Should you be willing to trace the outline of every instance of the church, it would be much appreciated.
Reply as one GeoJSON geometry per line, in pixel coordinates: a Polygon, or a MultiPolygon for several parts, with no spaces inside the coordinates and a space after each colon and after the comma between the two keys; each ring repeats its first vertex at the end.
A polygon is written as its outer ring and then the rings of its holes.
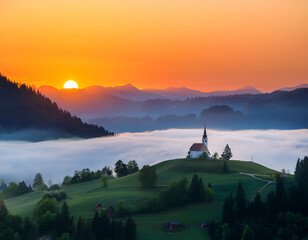
{"type": "Polygon", "coordinates": [[[190,147],[190,151],[189,152],[190,158],[198,158],[201,154],[206,153],[209,157],[210,155],[210,153],[208,149],[208,140],[206,130],[206,126],[204,126],[204,133],[202,139],[202,143],[195,143],[190,147]]]}

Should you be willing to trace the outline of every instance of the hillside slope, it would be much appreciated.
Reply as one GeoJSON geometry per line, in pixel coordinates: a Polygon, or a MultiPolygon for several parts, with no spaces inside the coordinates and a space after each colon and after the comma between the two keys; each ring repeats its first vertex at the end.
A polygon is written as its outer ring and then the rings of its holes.
{"type": "MultiPolygon", "coordinates": [[[[156,188],[148,190],[141,187],[138,181],[138,173],[110,180],[108,188],[101,188],[101,181],[100,179],[62,187],[68,194],[67,202],[73,216],[80,216],[87,217],[92,215],[95,210],[95,206],[99,201],[104,207],[115,206],[118,201],[123,200],[126,206],[133,210],[139,208],[145,200],[158,195],[165,188],[171,180],[186,177],[190,180],[194,174],[198,174],[206,185],[211,181],[215,194],[214,202],[206,203],[190,204],[180,209],[174,209],[165,213],[145,214],[134,214],[133,216],[137,224],[138,234],[138,239],[200,239],[209,239],[207,233],[198,226],[202,220],[221,219],[221,211],[224,198],[229,192],[235,193],[238,182],[241,182],[245,190],[247,198],[253,197],[257,191],[263,187],[265,182],[239,173],[241,172],[265,175],[270,175],[276,172],[256,163],[231,160],[229,163],[231,173],[227,174],[222,173],[223,160],[176,159],[162,162],[155,165],[159,178],[158,185],[156,188]],[[162,227],[164,222],[177,221],[187,223],[191,225],[191,229],[183,231],[179,234],[170,235],[163,231],[162,227]]],[[[32,213],[43,192],[38,191],[10,199],[5,201],[8,208],[11,213],[26,216],[32,213]]],[[[261,194],[273,189],[274,185],[270,184],[261,194]]]]}
{"type": "Polygon", "coordinates": [[[51,132],[51,136],[56,135],[59,137],[77,137],[86,138],[99,137],[109,135],[113,135],[113,133],[106,131],[104,128],[82,122],[80,118],[73,116],[67,111],[58,108],[57,104],[29,87],[12,82],[0,74],[0,133],[9,133],[33,129],[46,131],[47,130],[51,132]]]}
{"type": "MultiPolygon", "coordinates": [[[[128,201],[131,205],[134,203],[130,201],[156,194],[168,185],[171,180],[186,177],[190,180],[193,174],[199,174],[204,180],[204,184],[210,181],[215,188],[215,194],[221,201],[227,193],[228,195],[228,186],[235,185],[231,189],[240,181],[252,183],[256,183],[258,186],[264,184],[250,177],[240,174],[241,172],[262,175],[273,175],[276,171],[265,167],[256,163],[243,161],[231,160],[229,164],[230,173],[226,174],[223,173],[223,160],[181,159],[164,161],[154,165],[159,176],[158,187],[151,190],[147,190],[143,189],[138,181],[138,173],[133,174],[120,178],[115,178],[109,181],[109,186],[107,189],[101,188],[100,179],[66,186],[62,188],[66,190],[69,196],[68,202],[73,212],[73,215],[87,215],[93,211],[93,206],[97,202],[102,201],[106,204],[113,205],[120,200],[128,201]]],[[[20,214],[24,216],[31,213],[39,199],[42,192],[38,191],[21,196],[13,198],[6,201],[8,207],[13,213],[20,214]]],[[[255,186],[248,186],[247,190],[250,195],[255,193],[255,186]]]]}

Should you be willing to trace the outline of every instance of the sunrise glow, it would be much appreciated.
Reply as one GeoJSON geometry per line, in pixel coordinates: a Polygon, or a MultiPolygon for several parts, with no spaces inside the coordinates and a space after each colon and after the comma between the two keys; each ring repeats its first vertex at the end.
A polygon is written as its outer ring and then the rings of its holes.
{"type": "Polygon", "coordinates": [[[1,0],[0,5],[0,59],[1,73],[8,75],[11,79],[36,85],[51,85],[61,89],[65,80],[73,76],[78,80],[78,84],[84,87],[95,85],[113,86],[130,83],[140,89],[147,88],[186,87],[205,91],[234,89],[250,85],[266,91],[286,86],[293,86],[306,82],[308,78],[308,0],[292,0],[274,1],[258,0],[246,1],[242,0],[202,1],[177,0],[123,1],[119,0],[107,1],[95,0],[91,1],[79,0],[71,1],[1,0]]]}
{"type": "Polygon", "coordinates": [[[65,89],[78,89],[78,85],[75,81],[71,80],[70,80],[66,82],[65,81],[64,88],[65,89]]]}

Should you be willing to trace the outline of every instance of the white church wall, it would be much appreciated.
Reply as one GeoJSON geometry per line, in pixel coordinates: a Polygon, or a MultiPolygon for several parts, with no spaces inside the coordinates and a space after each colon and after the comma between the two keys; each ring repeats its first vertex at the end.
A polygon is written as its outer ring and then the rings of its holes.
{"type": "Polygon", "coordinates": [[[190,157],[193,158],[197,158],[204,152],[200,151],[190,151],[190,157]]]}

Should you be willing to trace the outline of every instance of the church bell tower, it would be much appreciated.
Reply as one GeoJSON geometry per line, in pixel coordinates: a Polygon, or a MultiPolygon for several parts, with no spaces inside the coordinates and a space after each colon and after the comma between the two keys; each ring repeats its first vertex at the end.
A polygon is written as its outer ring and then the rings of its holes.
{"type": "Polygon", "coordinates": [[[208,148],[208,140],[206,130],[206,124],[204,127],[204,133],[202,139],[203,144],[207,147],[205,148],[208,148]]]}

